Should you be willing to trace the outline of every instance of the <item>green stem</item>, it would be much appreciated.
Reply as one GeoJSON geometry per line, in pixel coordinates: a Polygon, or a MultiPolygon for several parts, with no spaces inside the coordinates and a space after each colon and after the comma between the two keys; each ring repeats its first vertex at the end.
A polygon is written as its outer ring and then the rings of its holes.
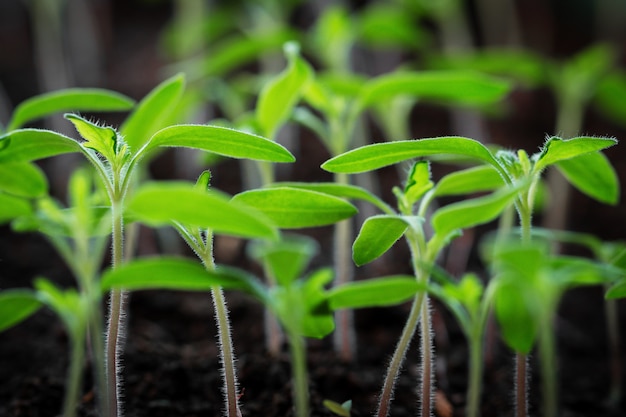
{"type": "Polygon", "coordinates": [[[542,322],[541,329],[541,334],[539,342],[539,346],[541,354],[541,362],[543,385],[542,385],[544,409],[543,414],[544,417],[556,417],[557,413],[558,396],[557,389],[556,364],[557,359],[556,356],[553,330],[549,320],[542,322]]]}
{"type": "Polygon", "coordinates": [[[298,417],[309,417],[309,406],[308,404],[309,398],[308,379],[306,367],[306,355],[303,338],[293,332],[289,332],[288,338],[291,351],[293,387],[294,392],[296,415],[298,417]]]}
{"type": "Polygon", "coordinates": [[[421,372],[422,376],[421,385],[421,417],[431,417],[433,405],[434,365],[433,334],[431,324],[431,315],[429,299],[426,295],[422,304],[422,309],[420,325],[421,333],[422,368],[421,372]]]}
{"type": "Polygon", "coordinates": [[[103,332],[102,312],[99,299],[92,309],[90,317],[90,323],[89,336],[93,352],[93,366],[98,396],[98,400],[101,416],[110,416],[109,402],[109,398],[107,382],[107,376],[104,353],[105,347],[103,332]]]}
{"type": "Polygon", "coordinates": [[[475,326],[474,333],[469,335],[469,353],[470,357],[469,368],[469,381],[467,397],[466,414],[467,417],[479,417],[479,407],[481,398],[482,386],[483,360],[482,356],[483,342],[481,326],[475,326]]]}
{"type": "Polygon", "coordinates": [[[65,396],[63,406],[63,417],[73,417],[76,415],[78,402],[81,392],[84,361],[85,338],[81,331],[79,334],[71,334],[70,337],[72,346],[69,369],[67,379],[67,385],[65,391],[65,396]]]}
{"type": "MultiPolygon", "coordinates": [[[[335,285],[340,285],[352,281],[354,272],[350,249],[350,243],[353,234],[352,221],[348,219],[337,223],[334,227],[334,264],[336,276],[336,280],[335,285]]],[[[355,353],[355,338],[353,322],[354,318],[353,310],[348,309],[335,311],[336,330],[333,334],[335,351],[338,352],[341,358],[347,361],[353,360],[355,353]]],[[[342,184],[348,184],[349,180],[347,174],[335,174],[335,183],[342,184]]]]}
{"type": "Polygon", "coordinates": [[[605,313],[607,321],[607,328],[610,356],[610,378],[611,382],[610,386],[608,402],[610,406],[614,407],[619,404],[621,397],[622,380],[620,347],[619,326],[617,300],[613,299],[605,300],[605,313]]]}
{"type": "MultiPolygon", "coordinates": [[[[120,396],[121,385],[119,373],[119,364],[121,349],[123,330],[123,316],[125,296],[124,291],[117,289],[111,290],[109,306],[109,319],[107,329],[107,337],[105,349],[107,378],[108,407],[111,416],[122,416],[121,404],[119,400],[120,396]]],[[[122,206],[121,201],[112,200],[113,229],[112,238],[112,267],[115,268],[121,265],[123,258],[123,227],[122,206]]]]}

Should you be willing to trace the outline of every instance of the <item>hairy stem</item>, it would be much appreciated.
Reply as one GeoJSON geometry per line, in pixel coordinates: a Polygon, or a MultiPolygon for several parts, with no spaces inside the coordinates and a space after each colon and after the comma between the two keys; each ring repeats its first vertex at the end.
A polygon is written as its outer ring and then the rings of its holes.
{"type": "Polygon", "coordinates": [[[234,354],[231,337],[230,325],[226,303],[222,289],[220,287],[216,287],[211,290],[217,322],[220,351],[223,369],[224,389],[224,393],[226,397],[226,417],[236,417],[241,416],[238,402],[237,383],[234,354]]]}
{"type": "Polygon", "coordinates": [[[421,335],[422,367],[421,372],[422,376],[421,385],[421,411],[420,415],[423,417],[431,416],[433,407],[434,364],[433,335],[431,324],[431,316],[430,305],[428,296],[425,296],[422,305],[422,310],[420,323],[421,335]]]}
{"type": "Polygon", "coordinates": [[[515,417],[526,417],[528,412],[527,393],[527,355],[516,351],[515,362],[516,360],[515,371],[515,417]]]}
{"type": "Polygon", "coordinates": [[[107,382],[107,373],[105,365],[104,348],[102,313],[100,304],[99,303],[92,308],[90,319],[89,337],[93,352],[93,363],[94,375],[98,396],[98,403],[101,416],[105,417],[110,415],[109,404],[109,398],[107,382]]]}

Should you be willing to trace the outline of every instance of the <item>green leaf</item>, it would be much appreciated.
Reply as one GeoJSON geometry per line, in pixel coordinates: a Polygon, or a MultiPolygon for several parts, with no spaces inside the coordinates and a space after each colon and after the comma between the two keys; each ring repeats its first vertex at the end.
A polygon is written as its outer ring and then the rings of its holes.
{"type": "Polygon", "coordinates": [[[334,414],[341,417],[350,417],[350,411],[352,403],[350,400],[342,404],[326,399],[322,401],[324,406],[325,407],[334,414]]]}
{"type": "Polygon", "coordinates": [[[436,211],[433,215],[431,221],[436,234],[443,237],[458,229],[464,229],[486,223],[493,220],[498,217],[503,210],[513,202],[525,184],[519,184],[516,186],[506,187],[486,196],[466,200],[448,205],[436,211]]]}
{"type": "Polygon", "coordinates": [[[482,106],[496,102],[502,99],[511,90],[511,84],[507,81],[475,72],[469,71],[428,71],[423,72],[396,72],[380,76],[370,81],[363,93],[361,101],[363,107],[368,107],[374,104],[398,95],[410,95],[421,99],[441,101],[466,106],[482,106]]]}
{"type": "Polygon", "coordinates": [[[333,331],[335,327],[334,318],[332,312],[328,307],[327,298],[327,294],[325,288],[333,279],[334,276],[332,268],[322,268],[313,272],[310,276],[306,277],[301,287],[299,304],[305,306],[305,310],[300,326],[302,335],[306,337],[321,338],[325,337],[333,331]]]}
{"type": "Polygon", "coordinates": [[[521,286],[507,280],[507,283],[501,283],[496,287],[495,298],[495,313],[500,326],[501,335],[508,346],[516,352],[527,354],[531,351],[537,335],[538,325],[534,312],[535,306],[528,294],[521,286]]]}
{"type": "Polygon", "coordinates": [[[300,188],[327,194],[347,199],[354,199],[369,202],[387,214],[392,214],[394,213],[393,209],[378,197],[364,188],[348,184],[330,183],[287,182],[277,182],[270,185],[270,187],[281,187],[300,188]]]}
{"type": "Polygon", "coordinates": [[[551,137],[544,146],[533,168],[534,172],[540,172],[548,166],[556,163],[589,153],[603,150],[618,143],[614,138],[588,137],[578,137],[566,140],[556,137],[551,137]]]}
{"type": "Polygon", "coordinates": [[[615,284],[609,288],[605,295],[606,300],[607,299],[618,299],[625,298],[626,296],[626,280],[622,280],[622,281],[615,284]]]}
{"type": "Polygon", "coordinates": [[[202,191],[191,184],[180,182],[159,182],[145,184],[133,195],[128,200],[126,208],[131,216],[142,222],[154,226],[169,224],[173,222],[212,229],[215,233],[219,233],[245,237],[272,238],[277,237],[277,232],[271,221],[266,218],[256,211],[231,201],[228,196],[213,190],[202,191]]]}
{"type": "Polygon", "coordinates": [[[292,162],[296,159],[289,151],[279,144],[259,136],[241,131],[224,127],[204,125],[175,125],[163,129],[154,134],[144,150],[152,149],[160,146],[167,147],[184,147],[198,149],[233,158],[245,158],[255,160],[274,162],[292,162]]]}
{"type": "Polygon", "coordinates": [[[315,240],[305,236],[293,235],[285,235],[278,241],[254,242],[250,249],[250,255],[257,260],[262,261],[265,267],[269,269],[268,273],[280,285],[286,286],[302,275],[309,262],[318,250],[318,246],[315,240]]]}
{"type": "Polygon", "coordinates": [[[297,103],[306,84],[312,75],[312,70],[309,64],[300,57],[298,44],[294,42],[289,42],[284,47],[288,62],[288,67],[280,74],[275,78],[266,83],[264,87],[259,94],[256,110],[256,118],[262,134],[268,138],[275,139],[276,134],[281,125],[287,121],[293,109],[297,103]]]}
{"type": "Polygon", "coordinates": [[[559,170],[566,177],[569,182],[586,195],[603,203],[615,205],[619,202],[620,190],[618,176],[610,162],[606,156],[599,152],[593,152],[569,159],[560,161],[556,165],[559,170]]]}
{"type": "Polygon", "coordinates": [[[234,196],[232,200],[259,210],[272,220],[278,227],[288,229],[313,227],[329,225],[348,218],[356,214],[357,210],[353,205],[337,197],[309,190],[285,187],[277,187],[243,192],[234,196]]]}
{"type": "Polygon", "coordinates": [[[452,196],[476,193],[477,192],[492,191],[505,185],[504,181],[498,172],[492,166],[486,165],[482,165],[462,170],[453,172],[443,177],[436,185],[434,194],[436,197],[447,196],[452,196]]]}
{"type": "Polygon", "coordinates": [[[0,192],[0,224],[7,222],[21,216],[32,214],[33,210],[31,204],[25,199],[6,194],[0,192]]]}
{"type": "Polygon", "coordinates": [[[5,163],[0,163],[0,191],[16,196],[30,198],[41,197],[47,193],[48,189],[48,183],[45,175],[42,170],[34,164],[26,162],[7,162],[5,163]]]}
{"type": "Polygon", "coordinates": [[[114,161],[118,148],[118,134],[112,127],[100,126],[85,119],[77,115],[71,114],[66,114],[65,118],[72,122],[79,134],[87,141],[83,143],[84,147],[92,149],[102,155],[109,161],[114,161]]]}
{"type": "Polygon", "coordinates": [[[185,80],[183,75],[178,74],[164,81],[156,87],[142,99],[136,108],[125,121],[120,128],[120,133],[134,154],[159,130],[170,124],[170,116],[179,102],[183,93],[185,86],[185,80]]]}
{"type": "Polygon", "coordinates": [[[626,102],[623,97],[626,97],[626,73],[619,71],[602,77],[596,90],[595,102],[605,115],[609,117],[614,122],[622,126],[626,125],[626,102]]]}
{"type": "Polygon", "coordinates": [[[361,266],[375,260],[390,249],[396,241],[402,237],[409,226],[405,220],[399,216],[381,215],[367,218],[363,224],[359,233],[354,242],[352,249],[353,255],[353,259],[356,265],[361,266]]]}
{"type": "Polygon", "coordinates": [[[42,305],[33,291],[24,289],[13,289],[0,292],[0,331],[5,330],[17,324],[26,319],[36,312],[42,305]]]}
{"type": "Polygon", "coordinates": [[[460,137],[440,137],[415,140],[380,143],[365,146],[352,150],[326,161],[321,167],[329,172],[340,173],[357,173],[370,171],[414,158],[436,155],[452,155],[473,158],[497,166],[499,165],[489,150],[479,142],[472,139],[460,137]]]}
{"type": "Polygon", "coordinates": [[[37,129],[19,129],[10,132],[0,138],[0,162],[28,162],[68,153],[81,152],[81,147],[78,142],[71,138],[53,131],[37,129]]]}
{"type": "Polygon", "coordinates": [[[131,290],[168,289],[190,291],[207,291],[218,286],[228,289],[241,290],[261,298],[265,298],[264,290],[255,278],[242,270],[224,266],[220,266],[214,271],[209,271],[199,262],[184,258],[166,257],[146,258],[136,260],[123,265],[115,269],[109,269],[102,275],[101,286],[102,290],[106,292],[113,288],[120,288],[131,290]]]}
{"type": "Polygon", "coordinates": [[[331,289],[328,293],[328,300],[332,310],[390,306],[398,304],[406,301],[412,299],[417,292],[425,290],[424,285],[417,282],[414,277],[406,275],[397,275],[353,282],[341,285],[331,289]]]}
{"type": "Polygon", "coordinates": [[[102,89],[92,89],[70,88],[43,94],[33,97],[24,101],[17,106],[7,127],[7,131],[11,131],[17,129],[34,120],[56,113],[62,113],[70,111],[89,111],[93,112],[112,111],[123,111],[131,109],[134,104],[133,100],[121,94],[115,92],[102,89]]]}

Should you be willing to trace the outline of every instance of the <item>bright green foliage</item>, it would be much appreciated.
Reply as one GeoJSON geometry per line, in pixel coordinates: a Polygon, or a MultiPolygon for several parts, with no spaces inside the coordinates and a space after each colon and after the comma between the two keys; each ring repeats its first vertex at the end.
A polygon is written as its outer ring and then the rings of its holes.
{"type": "Polygon", "coordinates": [[[62,290],[50,281],[41,278],[36,280],[34,284],[36,291],[37,297],[42,303],[46,305],[59,316],[72,336],[81,335],[84,333],[86,326],[88,316],[89,318],[90,301],[77,292],[74,288],[62,290]]]}
{"type": "Polygon", "coordinates": [[[359,267],[376,259],[386,252],[392,247],[394,243],[402,237],[409,226],[406,220],[400,216],[384,215],[368,217],[363,224],[358,235],[355,240],[352,248],[354,261],[359,267]]]}
{"type": "Polygon", "coordinates": [[[86,120],[79,116],[72,114],[67,114],[65,117],[74,124],[77,131],[86,141],[81,145],[87,148],[92,149],[102,155],[109,161],[119,164],[123,163],[123,159],[126,152],[126,148],[123,142],[114,128],[101,126],[86,120]]]}
{"type": "Polygon", "coordinates": [[[125,96],[115,92],[101,89],[86,89],[75,88],[56,91],[33,97],[24,101],[17,106],[7,127],[7,131],[15,130],[25,125],[30,122],[55,113],[60,113],[68,111],[121,111],[130,110],[134,104],[133,100],[125,96]]]}
{"type": "Polygon", "coordinates": [[[619,179],[615,170],[605,155],[598,152],[585,154],[571,159],[558,162],[556,166],[572,185],[585,194],[603,203],[614,205],[618,203],[620,195],[619,179]]]}
{"type": "Polygon", "coordinates": [[[66,136],[52,131],[37,129],[19,129],[10,132],[0,138],[0,163],[9,162],[23,162],[34,161],[62,154],[80,152],[81,148],[78,142],[66,136]]]}
{"type": "Polygon", "coordinates": [[[293,162],[295,159],[293,155],[281,145],[260,136],[224,127],[204,125],[174,125],[160,130],[154,134],[147,144],[143,151],[148,151],[158,147],[184,147],[198,149],[233,158],[244,158],[263,161],[278,162],[293,162]]]}
{"type": "Polygon", "coordinates": [[[256,242],[250,247],[249,252],[253,258],[263,262],[268,269],[267,273],[280,285],[287,286],[296,279],[302,276],[310,260],[318,251],[318,247],[317,243],[309,238],[305,238],[297,235],[284,235],[280,240],[271,242],[256,242]]]}
{"type": "Polygon", "coordinates": [[[279,128],[289,117],[294,107],[300,98],[301,94],[307,83],[313,75],[313,71],[309,64],[300,57],[298,44],[293,41],[284,45],[285,54],[288,60],[288,66],[283,72],[266,84],[259,94],[256,110],[256,120],[262,135],[269,138],[275,138],[279,128]]]}
{"type": "Polygon", "coordinates": [[[0,331],[5,330],[19,323],[34,314],[42,305],[35,295],[31,290],[19,289],[0,291],[0,331]]]}
{"type": "Polygon", "coordinates": [[[157,131],[177,121],[171,119],[172,112],[178,105],[184,90],[185,84],[184,75],[178,74],[164,81],[147,94],[141,101],[120,127],[120,133],[133,152],[137,152],[150,138],[157,131]]]}
{"type": "Polygon", "coordinates": [[[31,204],[26,200],[22,198],[7,194],[0,193],[0,224],[11,220],[19,216],[31,214],[33,210],[31,204]]]}
{"type": "Polygon", "coordinates": [[[7,193],[16,196],[28,198],[33,198],[40,197],[46,194],[48,189],[48,183],[44,173],[40,168],[33,164],[24,162],[7,162],[5,163],[0,163],[0,192],[7,193]]]}
{"type": "Polygon", "coordinates": [[[271,188],[247,191],[234,196],[233,201],[249,206],[261,212],[271,219],[278,227],[287,229],[313,227],[332,224],[336,222],[350,217],[356,214],[357,210],[354,206],[342,199],[330,195],[303,189],[283,187],[271,188]]]}
{"type": "Polygon", "coordinates": [[[107,291],[113,288],[121,288],[129,290],[169,289],[193,291],[208,291],[216,286],[220,286],[226,289],[234,289],[243,291],[263,299],[265,296],[256,279],[244,271],[234,268],[220,266],[213,271],[208,271],[201,263],[189,259],[168,257],[154,257],[135,260],[118,268],[105,271],[101,280],[102,291],[107,291]]]}
{"type": "Polygon", "coordinates": [[[494,158],[488,149],[478,141],[461,137],[441,137],[406,141],[400,141],[367,145],[347,152],[330,159],[322,164],[322,168],[331,172],[354,173],[364,172],[395,164],[408,159],[443,154],[474,158],[492,164],[496,164],[494,158]]]}
{"type": "Polygon", "coordinates": [[[331,309],[335,310],[348,308],[381,307],[395,305],[412,299],[417,292],[426,290],[425,286],[417,282],[414,277],[406,275],[397,275],[347,283],[340,286],[335,287],[328,292],[328,301],[331,309]]]}
{"type": "Polygon", "coordinates": [[[537,158],[533,168],[535,172],[540,172],[548,166],[562,161],[567,160],[586,154],[602,150],[615,145],[617,141],[611,138],[589,137],[580,137],[564,140],[557,137],[551,137],[546,143],[537,158]]]}
{"type": "Polygon", "coordinates": [[[453,172],[441,178],[437,183],[435,189],[434,196],[438,197],[447,196],[465,195],[478,192],[491,191],[500,188],[505,185],[504,178],[491,166],[485,165],[470,168],[453,172]]]}
{"type": "Polygon", "coordinates": [[[126,208],[130,217],[153,226],[159,226],[168,224],[179,223],[183,225],[208,228],[217,233],[246,237],[269,238],[277,237],[277,233],[272,223],[259,212],[231,201],[227,195],[213,190],[200,189],[190,184],[179,182],[159,182],[142,185],[129,199],[126,208]]]}

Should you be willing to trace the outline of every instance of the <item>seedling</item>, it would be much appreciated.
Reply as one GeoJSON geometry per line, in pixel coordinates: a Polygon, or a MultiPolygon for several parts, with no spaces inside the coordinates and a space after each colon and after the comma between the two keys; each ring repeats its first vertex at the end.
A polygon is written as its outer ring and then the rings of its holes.
{"type": "MultiPolygon", "coordinates": [[[[280,145],[255,135],[221,127],[205,125],[176,125],[163,128],[168,122],[169,109],[177,102],[184,87],[183,76],[176,76],[162,83],[143,100],[122,126],[120,134],[114,128],[99,126],[77,115],[70,114],[65,117],[71,121],[85,141],[81,142],[52,131],[33,129],[20,129],[12,131],[0,138],[0,162],[27,162],[64,153],[80,152],[91,162],[102,181],[106,190],[111,210],[112,224],[112,265],[117,268],[123,261],[124,200],[136,178],[137,169],[142,158],[162,147],[187,147],[207,151],[229,157],[288,162],[293,161],[293,156],[280,145]]],[[[120,415],[118,371],[124,302],[124,294],[116,289],[111,293],[106,353],[109,399],[109,409],[120,415]]]]}
{"type": "MultiPolygon", "coordinates": [[[[375,144],[355,149],[326,161],[321,167],[332,172],[355,173],[368,171],[401,162],[407,159],[437,155],[449,155],[476,160],[494,169],[479,173],[492,177],[494,182],[498,178],[510,186],[514,186],[515,204],[519,217],[522,231],[522,240],[529,241],[531,226],[531,219],[536,189],[542,173],[549,165],[554,165],[565,174],[571,183],[585,193],[601,201],[615,203],[618,195],[617,178],[609,162],[599,151],[615,144],[616,140],[609,138],[580,137],[568,140],[553,137],[548,140],[541,151],[530,157],[522,150],[516,154],[508,151],[500,151],[494,154],[478,141],[460,137],[444,137],[438,138],[375,144]]],[[[443,226],[448,233],[477,223],[464,224],[465,216],[445,217],[440,216],[432,218],[435,234],[432,239],[436,244],[427,244],[432,248],[441,249],[448,236],[437,230],[443,226]]],[[[526,355],[517,354],[517,416],[526,416],[526,355]]],[[[433,265],[437,252],[416,251],[412,249],[413,257],[426,265],[433,265]]],[[[378,415],[386,415],[388,398],[392,389],[384,388],[378,415]]],[[[387,237],[387,246],[395,242],[404,232],[400,227],[396,227],[397,232],[387,237]]],[[[422,393],[422,401],[430,401],[430,389],[422,393]]],[[[415,200],[409,198],[404,207],[410,209],[415,200]]],[[[424,202],[435,196],[434,192],[424,195],[424,202]]],[[[416,316],[412,327],[416,324],[420,312],[411,312],[416,316]]],[[[419,278],[424,273],[415,272],[419,278]]],[[[392,379],[385,386],[392,386],[392,379]]],[[[411,332],[406,331],[408,340],[411,332]]],[[[429,413],[429,407],[422,412],[429,413]]],[[[499,212],[488,219],[495,218],[499,212]]],[[[411,314],[409,322],[414,321],[411,314]]],[[[421,340],[428,340],[429,335],[421,340]]],[[[391,369],[396,366],[393,361],[391,369]]],[[[498,206],[498,210],[505,209],[498,206]]]]}

